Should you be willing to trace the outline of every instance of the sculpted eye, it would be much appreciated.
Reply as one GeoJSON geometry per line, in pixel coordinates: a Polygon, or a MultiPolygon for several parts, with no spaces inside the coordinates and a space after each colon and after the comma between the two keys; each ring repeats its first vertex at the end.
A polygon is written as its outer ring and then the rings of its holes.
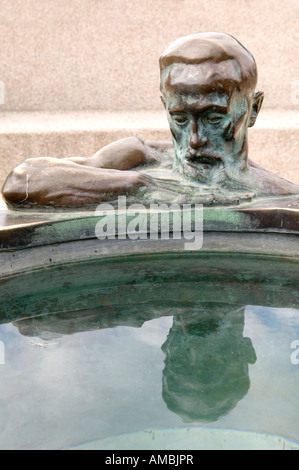
{"type": "Polygon", "coordinates": [[[171,114],[171,116],[174,121],[177,125],[182,126],[186,125],[189,121],[188,117],[186,115],[182,114],[171,114]]]}
{"type": "Polygon", "coordinates": [[[210,115],[203,118],[206,123],[216,125],[221,123],[223,119],[223,116],[221,115],[210,115]]]}

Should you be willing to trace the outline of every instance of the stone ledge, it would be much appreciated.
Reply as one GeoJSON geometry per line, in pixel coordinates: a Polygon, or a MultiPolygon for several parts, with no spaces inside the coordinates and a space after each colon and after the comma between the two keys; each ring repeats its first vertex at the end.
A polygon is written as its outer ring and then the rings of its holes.
{"type": "MultiPolygon", "coordinates": [[[[30,157],[49,156],[65,157],[77,155],[84,156],[90,156],[100,148],[114,140],[133,135],[145,140],[172,140],[164,111],[158,112],[141,111],[137,112],[105,112],[96,111],[90,112],[52,113],[47,112],[15,113],[0,113],[0,185],[11,170],[25,159],[30,157]]],[[[250,152],[251,159],[265,168],[299,185],[299,163],[298,159],[299,139],[299,111],[266,109],[262,111],[254,128],[249,130],[250,152]]]]}
{"type": "MultiPolygon", "coordinates": [[[[164,130],[168,131],[168,125],[165,111],[156,111],[108,112],[102,111],[75,111],[66,113],[62,112],[57,113],[53,112],[10,112],[0,113],[0,135],[7,134],[25,134],[63,132],[88,132],[111,131],[118,129],[137,129],[146,130],[151,129],[164,130]]],[[[299,111],[284,109],[271,109],[267,108],[262,110],[254,129],[268,129],[268,128],[280,130],[293,128],[299,130],[299,111]]]]}
{"type": "Polygon", "coordinates": [[[67,113],[61,112],[57,113],[53,112],[0,113],[0,135],[5,134],[27,134],[70,133],[94,132],[137,129],[161,129],[168,130],[168,125],[165,112],[151,112],[147,111],[131,112],[77,111],[67,113]]]}

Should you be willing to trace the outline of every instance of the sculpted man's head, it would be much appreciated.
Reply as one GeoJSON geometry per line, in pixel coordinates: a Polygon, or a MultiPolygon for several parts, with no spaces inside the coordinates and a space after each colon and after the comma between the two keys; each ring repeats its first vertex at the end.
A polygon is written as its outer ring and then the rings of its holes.
{"type": "Polygon", "coordinates": [[[180,314],[174,316],[172,327],[162,349],[165,354],[165,366],[163,372],[163,385],[162,396],[168,408],[183,418],[184,422],[215,422],[221,417],[231,412],[246,395],[250,388],[249,364],[256,364],[256,355],[251,340],[243,336],[244,326],[244,307],[233,309],[231,305],[216,303],[198,305],[198,310],[189,307],[180,314]]]}
{"type": "Polygon", "coordinates": [[[249,51],[230,35],[222,33],[199,33],[180,38],[172,43],[160,57],[161,85],[162,100],[166,109],[175,148],[175,166],[181,172],[198,180],[209,183],[213,180],[219,182],[229,174],[235,174],[247,168],[247,129],[254,125],[263,100],[263,92],[255,92],[257,81],[257,70],[255,60],[249,51]]]}

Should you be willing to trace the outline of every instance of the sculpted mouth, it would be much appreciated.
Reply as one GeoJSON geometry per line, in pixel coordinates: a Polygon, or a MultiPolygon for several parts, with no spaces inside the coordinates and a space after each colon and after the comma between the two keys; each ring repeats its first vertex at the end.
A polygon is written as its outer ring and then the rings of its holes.
{"type": "Polygon", "coordinates": [[[212,155],[196,153],[191,153],[191,152],[186,155],[186,159],[192,164],[202,164],[214,166],[221,164],[223,161],[222,157],[221,157],[217,155],[212,155]]]}

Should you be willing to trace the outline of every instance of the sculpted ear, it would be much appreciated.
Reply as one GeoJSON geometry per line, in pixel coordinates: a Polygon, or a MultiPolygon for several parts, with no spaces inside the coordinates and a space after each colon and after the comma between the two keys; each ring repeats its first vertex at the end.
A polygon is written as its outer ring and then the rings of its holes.
{"type": "Polygon", "coordinates": [[[259,92],[255,92],[252,99],[252,108],[250,117],[248,127],[252,127],[255,123],[260,110],[263,102],[264,96],[264,92],[260,91],[259,92]]]}

